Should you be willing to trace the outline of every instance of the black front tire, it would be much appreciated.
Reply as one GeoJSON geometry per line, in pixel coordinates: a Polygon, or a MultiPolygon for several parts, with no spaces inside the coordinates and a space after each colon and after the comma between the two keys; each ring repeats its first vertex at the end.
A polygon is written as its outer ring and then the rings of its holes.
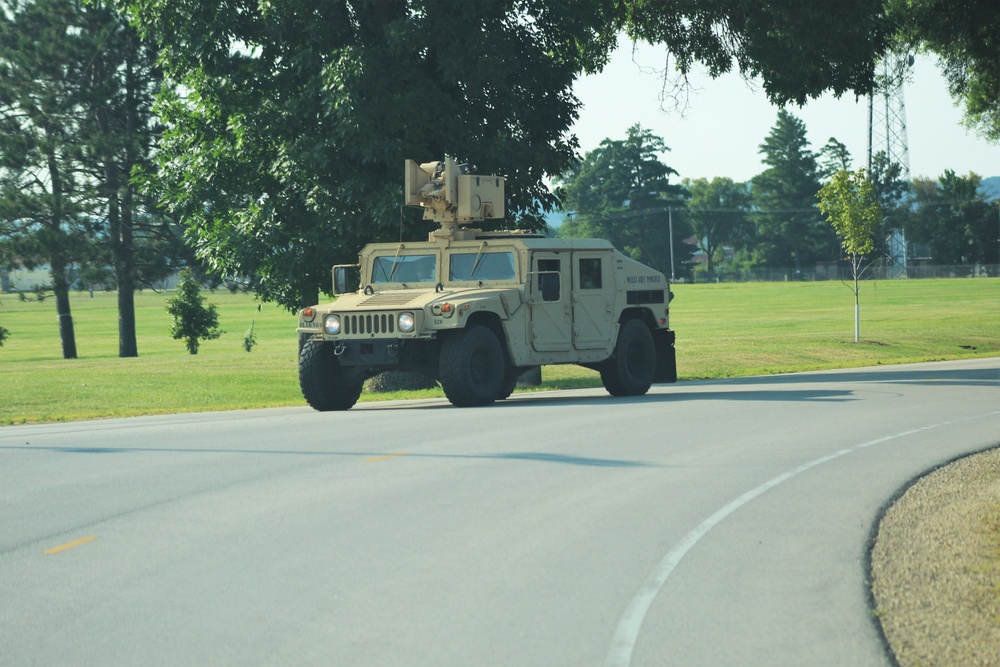
{"type": "Polygon", "coordinates": [[[329,411],[348,410],[358,401],[363,387],[364,378],[351,369],[341,366],[331,343],[310,339],[305,342],[299,355],[299,373],[300,387],[304,398],[311,407],[319,411],[329,411]]]}
{"type": "Polygon", "coordinates": [[[447,398],[454,406],[467,407],[490,405],[499,398],[504,387],[505,367],[503,350],[497,336],[488,327],[473,325],[467,329],[453,333],[442,343],[439,373],[440,381],[447,398]]]}
{"type": "Polygon", "coordinates": [[[650,330],[641,320],[631,319],[622,324],[616,344],[613,356],[602,364],[600,371],[602,382],[609,393],[614,396],[635,396],[647,393],[652,383],[656,367],[656,350],[650,330]]]}
{"type": "Polygon", "coordinates": [[[502,385],[497,400],[504,400],[510,397],[517,385],[522,369],[513,367],[511,367],[506,369],[502,385]]]}

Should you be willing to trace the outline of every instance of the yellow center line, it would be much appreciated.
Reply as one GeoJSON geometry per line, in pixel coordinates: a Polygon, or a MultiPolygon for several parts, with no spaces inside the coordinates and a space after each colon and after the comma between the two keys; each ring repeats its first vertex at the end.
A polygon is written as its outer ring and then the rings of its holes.
{"type": "Polygon", "coordinates": [[[407,453],[397,453],[380,456],[369,458],[364,461],[366,462],[377,462],[394,458],[407,455],[407,453]]]}
{"type": "Polygon", "coordinates": [[[52,555],[57,554],[84,544],[98,539],[94,536],[87,536],[71,542],[51,548],[42,552],[45,555],[52,555]]]}

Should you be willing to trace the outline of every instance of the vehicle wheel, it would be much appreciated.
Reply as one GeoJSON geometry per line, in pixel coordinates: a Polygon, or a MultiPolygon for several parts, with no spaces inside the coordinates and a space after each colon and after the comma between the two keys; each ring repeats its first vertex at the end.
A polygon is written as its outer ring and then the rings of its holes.
{"type": "Polygon", "coordinates": [[[649,328],[640,320],[630,319],[623,324],[620,330],[613,356],[601,366],[600,373],[603,384],[609,393],[614,396],[633,396],[645,394],[651,386],[656,366],[656,355],[654,342],[649,328]]]}
{"type": "Polygon", "coordinates": [[[512,394],[517,384],[520,374],[520,369],[512,367],[506,370],[499,394],[496,400],[504,400],[512,394]]]}
{"type": "Polygon", "coordinates": [[[348,410],[357,402],[362,390],[364,378],[353,371],[341,366],[331,343],[311,339],[305,342],[299,357],[299,373],[300,387],[304,398],[311,407],[319,411],[348,410]]]}
{"type": "Polygon", "coordinates": [[[475,325],[467,329],[457,332],[446,338],[442,345],[439,376],[442,387],[449,401],[455,406],[464,407],[490,405],[500,396],[505,377],[505,368],[503,350],[495,334],[487,327],[475,325]]]}

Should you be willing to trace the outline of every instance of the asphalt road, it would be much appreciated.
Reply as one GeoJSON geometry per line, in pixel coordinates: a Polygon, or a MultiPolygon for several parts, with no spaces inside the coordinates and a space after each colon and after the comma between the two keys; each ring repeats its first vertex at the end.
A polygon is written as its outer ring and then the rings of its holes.
{"type": "Polygon", "coordinates": [[[661,386],[639,399],[611,399],[600,389],[518,396],[486,409],[455,409],[440,401],[364,404],[347,413],[317,413],[304,408],[0,428],[0,665],[122,665],[573,666],[888,666],[866,592],[866,545],[879,510],[910,477],[957,456],[1000,443],[1000,358],[661,386]]]}

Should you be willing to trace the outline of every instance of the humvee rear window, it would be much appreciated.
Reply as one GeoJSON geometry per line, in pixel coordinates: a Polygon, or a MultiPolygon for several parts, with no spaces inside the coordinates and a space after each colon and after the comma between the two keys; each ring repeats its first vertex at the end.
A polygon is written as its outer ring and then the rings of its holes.
{"type": "Polygon", "coordinates": [[[516,276],[514,257],[512,252],[496,252],[484,253],[473,252],[469,253],[454,253],[450,255],[449,280],[454,281],[467,281],[514,280],[516,276]]]}
{"type": "Polygon", "coordinates": [[[371,283],[436,283],[436,255],[432,254],[425,255],[394,255],[378,256],[373,258],[371,283]]]}

